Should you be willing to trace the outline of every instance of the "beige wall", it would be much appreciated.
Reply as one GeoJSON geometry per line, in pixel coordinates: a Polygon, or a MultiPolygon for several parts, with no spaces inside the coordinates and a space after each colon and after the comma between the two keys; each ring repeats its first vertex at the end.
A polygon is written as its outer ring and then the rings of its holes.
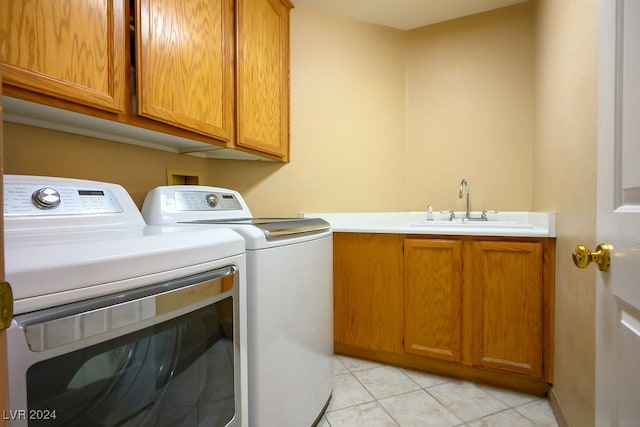
{"type": "Polygon", "coordinates": [[[203,159],[175,154],[118,143],[11,123],[4,121],[4,145],[5,157],[4,161],[5,173],[12,174],[28,174],[88,179],[118,183],[126,188],[139,206],[150,189],[158,185],[166,185],[166,169],[175,169],[202,172],[204,182],[213,182],[210,163],[203,159]]]}
{"type": "Polygon", "coordinates": [[[469,183],[471,210],[530,210],[532,206],[533,76],[533,24],[531,3],[518,5],[426,27],[410,32],[408,52],[406,184],[407,190],[407,208],[422,211],[428,203],[439,209],[464,209],[464,201],[457,199],[460,180],[465,177],[469,183]]]}
{"type": "Polygon", "coordinates": [[[264,214],[293,214],[303,211],[328,211],[397,210],[403,208],[403,190],[405,127],[404,66],[406,34],[401,31],[334,17],[302,8],[292,10],[291,30],[291,163],[283,166],[273,173],[255,176],[266,166],[224,161],[216,162],[214,166],[221,174],[219,184],[240,188],[249,199],[250,206],[258,207],[264,214]]]}
{"type": "Polygon", "coordinates": [[[535,30],[536,44],[535,65],[535,100],[534,189],[533,193],[534,209],[557,211],[557,231],[555,337],[555,378],[553,391],[570,426],[594,426],[595,372],[594,299],[595,269],[579,270],[572,265],[571,253],[575,244],[584,243],[591,247],[595,246],[597,101],[598,0],[542,0],[537,3],[535,30]]]}

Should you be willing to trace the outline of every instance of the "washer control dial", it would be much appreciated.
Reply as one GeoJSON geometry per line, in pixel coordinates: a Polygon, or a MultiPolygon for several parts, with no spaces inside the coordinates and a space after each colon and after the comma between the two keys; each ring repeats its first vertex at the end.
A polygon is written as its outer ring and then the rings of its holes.
{"type": "Polygon", "coordinates": [[[217,206],[219,202],[219,198],[217,194],[213,193],[208,193],[206,196],[206,200],[209,206],[214,207],[216,207],[217,206]]]}
{"type": "Polygon", "coordinates": [[[37,190],[32,193],[32,201],[35,206],[40,209],[53,209],[59,206],[61,200],[59,192],[52,188],[45,187],[37,190]]]}

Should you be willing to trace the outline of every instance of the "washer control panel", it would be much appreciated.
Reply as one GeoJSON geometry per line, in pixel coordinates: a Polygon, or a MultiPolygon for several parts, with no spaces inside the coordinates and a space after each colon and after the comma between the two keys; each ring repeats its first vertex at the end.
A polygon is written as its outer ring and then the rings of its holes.
{"type": "Polygon", "coordinates": [[[203,191],[177,191],[174,193],[175,203],[175,208],[180,211],[193,211],[230,210],[238,210],[242,209],[242,205],[234,194],[230,193],[203,191]]]}
{"type": "Polygon", "coordinates": [[[60,185],[53,186],[39,184],[21,183],[5,183],[4,190],[4,212],[6,216],[19,215],[77,215],[115,213],[121,213],[123,209],[112,191],[107,188],[60,185]]]}

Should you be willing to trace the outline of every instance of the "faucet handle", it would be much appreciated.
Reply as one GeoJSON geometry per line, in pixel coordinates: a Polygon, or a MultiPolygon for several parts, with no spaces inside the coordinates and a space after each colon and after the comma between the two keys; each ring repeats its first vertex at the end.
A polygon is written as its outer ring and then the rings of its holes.
{"type": "Polygon", "coordinates": [[[431,204],[429,204],[427,208],[427,221],[433,221],[433,209],[431,204]]]}
{"type": "Polygon", "coordinates": [[[487,213],[488,214],[497,214],[498,212],[494,210],[483,210],[481,216],[480,220],[487,221],[488,219],[487,213]]]}

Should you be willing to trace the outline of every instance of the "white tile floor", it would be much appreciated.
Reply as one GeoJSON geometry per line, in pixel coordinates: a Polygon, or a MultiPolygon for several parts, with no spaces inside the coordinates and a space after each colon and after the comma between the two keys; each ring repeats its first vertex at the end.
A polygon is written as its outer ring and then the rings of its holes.
{"type": "Polygon", "coordinates": [[[335,356],[334,361],[335,384],[332,401],[318,427],[354,427],[375,426],[428,427],[451,426],[486,427],[558,427],[547,399],[459,380],[394,367],[344,356],[335,356]]]}

